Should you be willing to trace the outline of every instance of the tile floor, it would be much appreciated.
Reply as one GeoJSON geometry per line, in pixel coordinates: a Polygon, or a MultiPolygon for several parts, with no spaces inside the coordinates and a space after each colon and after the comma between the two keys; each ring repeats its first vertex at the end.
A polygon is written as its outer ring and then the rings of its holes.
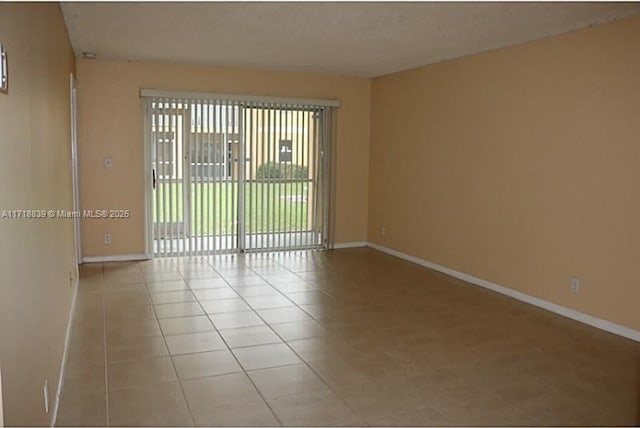
{"type": "Polygon", "coordinates": [[[354,249],[337,251],[201,258],[164,259],[133,263],[108,263],[83,266],[57,426],[194,426],[439,425],[637,425],[640,421],[640,345],[370,249],[354,249]]]}

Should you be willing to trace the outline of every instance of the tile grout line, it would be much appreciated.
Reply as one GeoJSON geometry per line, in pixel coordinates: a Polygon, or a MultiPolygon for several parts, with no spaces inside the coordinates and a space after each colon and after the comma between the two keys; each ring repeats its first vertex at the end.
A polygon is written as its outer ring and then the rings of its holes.
{"type": "MultiPolygon", "coordinates": [[[[356,415],[361,419],[361,415],[356,410],[352,408],[346,400],[326,381],[324,377],[320,374],[304,359],[289,345],[288,341],[284,340],[276,330],[269,324],[267,324],[291,351],[320,379],[325,383],[330,390],[356,415]]],[[[268,279],[259,274],[258,274],[274,288],[294,304],[294,306],[306,313],[313,320],[323,327],[323,329],[327,330],[327,328],[323,322],[316,318],[295,302],[270,283],[268,279]]],[[[334,297],[329,295],[314,285],[299,276],[298,273],[291,270],[286,266],[277,262],[278,263],[305,282],[311,285],[317,291],[328,296],[335,301],[334,297]]],[[[311,262],[314,266],[319,267],[312,261],[302,256],[300,257],[311,262]]],[[[365,418],[363,416],[361,421],[368,425],[369,425],[365,418]]],[[[306,273],[311,271],[302,271],[306,273]]]]}
{"type": "MultiPolygon", "coordinates": [[[[248,374],[246,370],[228,344],[224,337],[220,333],[220,331],[209,315],[205,310],[197,296],[196,296],[194,292],[194,296],[198,304],[213,327],[215,331],[221,339],[227,348],[227,350],[232,356],[246,377],[252,385],[276,420],[281,428],[284,424],[267,401],[253,380],[248,374]]],[[[209,266],[226,282],[229,287],[232,287],[223,276],[206,260],[203,261],[209,266]]],[[[188,279],[184,278],[184,280],[192,294],[193,292],[189,284],[188,279]]],[[[244,261],[242,261],[242,262],[244,266],[244,261]]],[[[180,274],[182,276],[181,271],[180,274]]]]}
{"type": "MultiPolygon", "coordinates": [[[[252,308],[252,309],[256,314],[274,333],[291,352],[306,366],[310,370],[328,387],[330,391],[334,393],[337,398],[350,410],[359,418],[362,416],[352,408],[341,395],[340,396],[330,384],[305,360],[292,348],[289,344],[256,310],[252,308]]],[[[259,276],[269,284],[273,288],[284,297],[291,302],[294,306],[308,315],[315,321],[322,325],[324,329],[324,325],[314,318],[303,309],[299,307],[296,303],[291,300],[278,289],[270,283],[267,279],[257,272],[253,270],[250,266],[247,267],[259,276]]],[[[282,266],[287,270],[297,276],[297,274],[276,261],[276,263],[282,266]]],[[[238,296],[250,307],[251,307],[242,296],[238,296]]],[[[245,372],[250,380],[253,381],[246,371],[245,372]]],[[[362,422],[366,422],[366,420],[362,419],[362,422]]],[[[301,278],[304,282],[308,282],[307,281],[301,278]]],[[[279,366],[282,367],[287,367],[285,366],[279,366]]]]}
{"type": "MultiPolygon", "coordinates": [[[[172,356],[163,331],[160,325],[160,321],[155,310],[155,306],[152,300],[150,290],[148,289],[147,282],[145,278],[144,273],[142,278],[144,281],[145,290],[150,301],[155,320],[158,325],[161,334],[162,340],[164,344],[175,375],[182,394],[183,399],[191,420],[192,426],[196,427],[195,418],[186,396],[184,389],[184,387],[176,369],[174,360],[172,356]]],[[[171,263],[175,265],[174,261],[172,259],[171,263]]],[[[179,267],[176,264],[176,269],[179,267]]],[[[181,277],[183,276],[179,273],[181,277]]]]}

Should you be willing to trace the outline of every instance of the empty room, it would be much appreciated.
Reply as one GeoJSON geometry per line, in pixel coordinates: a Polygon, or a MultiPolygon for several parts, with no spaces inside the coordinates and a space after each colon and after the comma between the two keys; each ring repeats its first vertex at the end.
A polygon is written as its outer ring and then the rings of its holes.
{"type": "Polygon", "coordinates": [[[0,426],[639,426],[640,417],[640,3],[508,2],[74,2],[0,3],[0,223],[0,426]]]}

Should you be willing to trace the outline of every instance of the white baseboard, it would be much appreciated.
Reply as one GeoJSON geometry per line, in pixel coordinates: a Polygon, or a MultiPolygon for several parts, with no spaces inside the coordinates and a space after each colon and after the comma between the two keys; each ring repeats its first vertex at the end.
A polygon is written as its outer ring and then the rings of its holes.
{"type": "Polygon", "coordinates": [[[508,287],[502,286],[480,278],[431,262],[401,252],[393,249],[369,242],[368,246],[374,249],[419,265],[429,268],[470,283],[499,293],[538,307],[611,333],[639,342],[640,342],[640,331],[639,331],[605,320],[535,297],[531,296],[508,287]]]}
{"type": "Polygon", "coordinates": [[[57,419],[61,395],[63,390],[64,376],[72,332],[72,328],[76,304],[79,285],[79,272],[76,272],[76,275],[73,288],[72,300],[69,312],[68,322],[65,337],[65,341],[58,382],[53,410],[53,414],[51,422],[51,427],[55,426],[57,419]]]}
{"type": "Polygon", "coordinates": [[[4,425],[3,407],[2,390],[2,384],[1,365],[0,367],[0,428],[5,426],[4,425]]]}
{"type": "Polygon", "coordinates": [[[148,255],[140,253],[141,254],[127,254],[119,255],[97,256],[86,256],[82,258],[82,263],[98,263],[109,262],[132,261],[136,261],[147,260],[150,258],[148,255]]]}
{"type": "Polygon", "coordinates": [[[334,243],[331,247],[331,249],[337,249],[354,248],[365,247],[369,246],[367,241],[351,241],[353,242],[334,243]]]}

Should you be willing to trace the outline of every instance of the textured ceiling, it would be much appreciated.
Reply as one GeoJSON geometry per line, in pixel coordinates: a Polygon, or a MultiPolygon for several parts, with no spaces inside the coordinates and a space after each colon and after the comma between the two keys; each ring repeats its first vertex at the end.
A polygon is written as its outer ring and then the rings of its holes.
{"type": "Polygon", "coordinates": [[[217,2],[213,3],[62,3],[61,6],[76,55],[88,51],[97,53],[99,59],[114,60],[152,61],[320,72],[356,76],[373,77],[465,55],[524,42],[640,13],[640,3],[327,3],[238,3],[217,2]]]}

